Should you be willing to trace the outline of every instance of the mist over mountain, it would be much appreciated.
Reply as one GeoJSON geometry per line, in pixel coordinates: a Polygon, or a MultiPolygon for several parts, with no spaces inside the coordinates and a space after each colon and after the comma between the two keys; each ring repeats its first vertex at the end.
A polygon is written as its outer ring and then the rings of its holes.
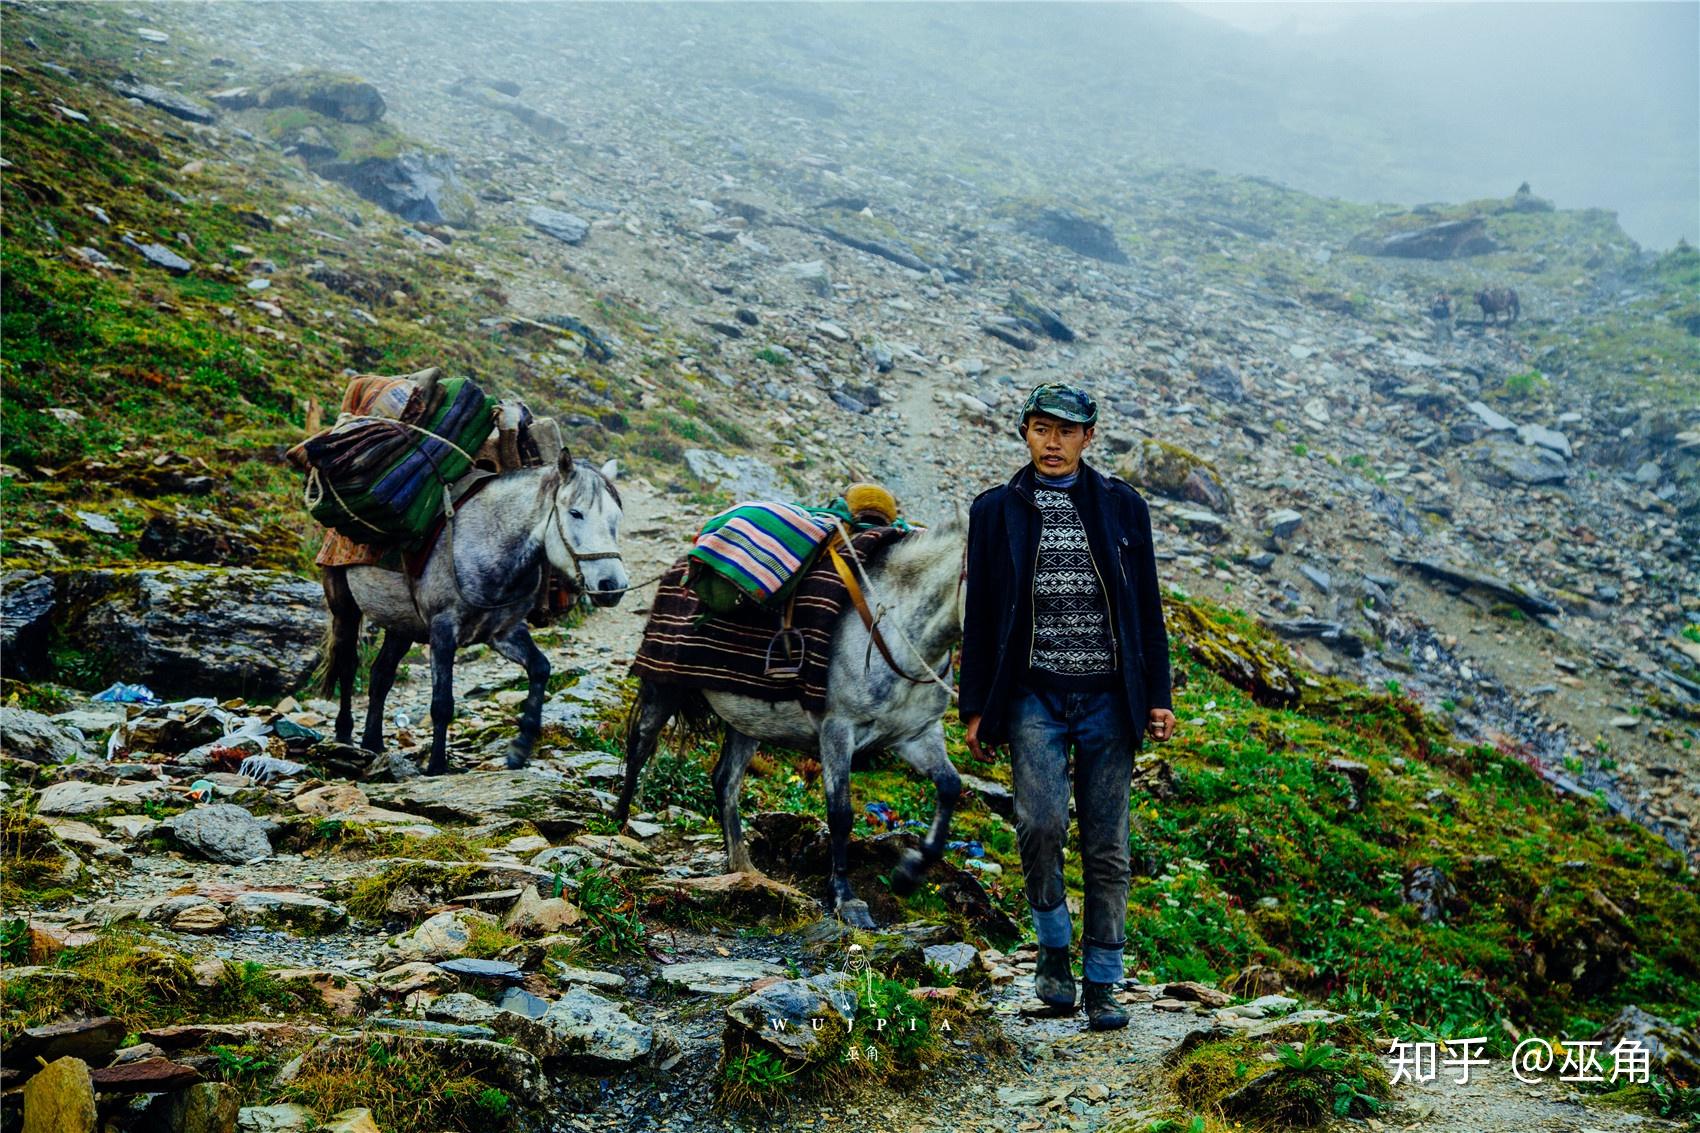
{"type": "MultiPolygon", "coordinates": [[[[1645,246],[1661,249],[1698,234],[1700,193],[1700,5],[1627,2],[1623,4],[1117,5],[841,5],[650,7],[636,21],[651,28],[650,57],[695,27],[747,25],[750,54],[676,59],[677,64],[735,83],[740,67],[838,85],[883,115],[906,114],[956,147],[976,138],[1040,168],[1179,162],[1274,178],[1306,190],[1363,201],[1458,200],[1503,193],[1526,179],[1562,207],[1600,207],[1618,211],[1625,230],[1645,246]]],[[[581,35],[607,18],[594,12],[524,8],[524,19],[581,35]]]]}

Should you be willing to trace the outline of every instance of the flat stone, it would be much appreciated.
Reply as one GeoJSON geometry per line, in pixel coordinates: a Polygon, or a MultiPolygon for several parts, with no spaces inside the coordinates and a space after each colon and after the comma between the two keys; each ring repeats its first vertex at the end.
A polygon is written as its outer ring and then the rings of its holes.
{"type": "Polygon", "coordinates": [[[923,955],[926,962],[954,976],[963,972],[977,965],[980,959],[979,952],[971,945],[964,942],[930,945],[923,948],[923,955]]]}
{"type": "Polygon", "coordinates": [[[524,970],[518,965],[510,962],[466,957],[461,957],[438,962],[436,967],[455,976],[480,980],[518,983],[525,978],[524,970]]]}
{"type": "Polygon", "coordinates": [[[822,319],[814,324],[814,329],[838,342],[847,342],[851,340],[851,334],[836,323],[822,319]]]}
{"type": "Polygon", "coordinates": [[[657,976],[662,982],[700,994],[724,995],[741,993],[756,980],[767,977],[783,977],[787,970],[778,965],[754,959],[711,959],[663,965],[657,970],[657,976]]]}
{"type": "Polygon", "coordinates": [[[567,985],[579,984],[611,990],[618,990],[626,985],[625,977],[613,972],[585,969],[562,962],[551,960],[548,965],[548,969],[560,983],[567,985]]]}
{"type": "Polygon", "coordinates": [[[1492,409],[1480,400],[1468,402],[1467,408],[1491,430],[1497,432],[1512,431],[1516,429],[1515,423],[1492,409]]]}
{"type": "Polygon", "coordinates": [[[473,823],[506,821],[523,816],[548,837],[564,837],[582,831],[590,814],[601,812],[593,798],[562,780],[536,769],[512,771],[476,771],[451,776],[421,777],[398,783],[367,783],[364,790],[375,803],[437,822],[473,823]]]}
{"type": "Polygon", "coordinates": [[[347,924],[348,917],[347,909],[321,898],[301,893],[248,892],[240,895],[231,902],[227,911],[229,918],[236,924],[283,928],[314,934],[332,933],[347,924]]]}
{"type": "Polygon", "coordinates": [[[1184,981],[1165,985],[1162,994],[1168,998],[1201,1003],[1211,1007],[1223,1007],[1233,1003],[1233,997],[1212,987],[1193,981],[1184,981]]]}
{"type": "Polygon", "coordinates": [[[236,1125],[237,1133],[306,1133],[314,1119],[312,1111],[305,1107],[294,1103],[287,1103],[278,1105],[245,1107],[238,1111],[236,1125]]]}
{"type": "Polygon", "coordinates": [[[6,1046],[7,1061],[11,1066],[35,1065],[37,1057],[51,1062],[63,1058],[76,1058],[88,1063],[102,1064],[112,1056],[124,1039],[126,1029],[122,1021],[110,1016],[101,1016],[92,1018],[26,1029],[6,1046]]]}
{"type": "Polygon", "coordinates": [[[97,1091],[117,1093],[162,1093],[182,1088],[200,1081],[200,1072],[192,1066],[162,1058],[153,1058],[92,1071],[91,1076],[97,1091]]]}
{"type": "Polygon", "coordinates": [[[148,783],[121,785],[104,785],[85,782],[65,781],[52,784],[41,791],[37,798],[37,813],[43,815],[88,815],[111,809],[139,809],[144,803],[169,801],[174,797],[168,786],[162,783],[148,783]]]}
{"type": "Polygon", "coordinates": [[[227,916],[217,905],[209,901],[203,901],[181,911],[168,922],[168,927],[173,931],[190,934],[207,934],[221,931],[228,922],[227,916]]]}
{"type": "Polygon", "coordinates": [[[1517,436],[1524,445],[1537,446],[1554,452],[1568,459],[1573,455],[1571,446],[1566,436],[1561,432],[1536,424],[1517,425],[1517,436]]]}
{"type": "Polygon", "coordinates": [[[576,215],[536,205],[526,214],[526,222],[544,234],[572,245],[580,244],[590,230],[589,222],[576,215]]]}

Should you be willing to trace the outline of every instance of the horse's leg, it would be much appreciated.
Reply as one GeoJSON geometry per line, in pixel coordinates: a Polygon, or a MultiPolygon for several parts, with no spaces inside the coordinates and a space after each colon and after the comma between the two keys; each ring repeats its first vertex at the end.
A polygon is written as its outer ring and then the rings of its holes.
{"type": "Polygon", "coordinates": [[[330,567],[323,570],[321,579],[329,618],[323,646],[325,673],[321,694],[340,697],[334,735],[338,743],[351,744],[353,735],[352,699],[358,666],[358,647],[362,618],[362,613],[348,586],[346,568],[330,567]]]}
{"type": "Polygon", "coordinates": [[[363,748],[377,754],[384,750],[384,715],[387,698],[393,686],[399,664],[412,644],[405,635],[393,630],[385,630],[378,656],[374,659],[369,676],[367,714],[361,744],[363,748]]]}
{"type": "Polygon", "coordinates": [[[628,717],[626,732],[625,779],[613,816],[613,821],[622,829],[627,821],[643,768],[655,751],[662,730],[677,711],[681,702],[681,695],[675,688],[641,678],[637,695],[628,717]]]}
{"type": "Polygon", "coordinates": [[[443,613],[435,616],[430,622],[429,639],[432,669],[432,690],[431,713],[433,728],[432,748],[426,774],[435,776],[446,771],[446,735],[454,713],[453,684],[454,657],[457,646],[458,630],[452,615],[443,613]]]}
{"type": "Polygon", "coordinates": [[[759,741],[728,726],[719,759],[714,769],[713,780],[720,822],[723,832],[727,855],[727,867],[730,872],[755,872],[742,831],[739,804],[744,776],[757,750],[759,741]]]}
{"type": "Polygon", "coordinates": [[[915,770],[929,777],[935,785],[936,795],[935,816],[919,852],[909,849],[891,876],[891,889],[898,897],[906,897],[915,891],[928,868],[941,857],[948,839],[950,826],[961,792],[960,776],[948,757],[941,723],[935,723],[924,735],[892,746],[892,750],[915,770]]]}
{"type": "Polygon", "coordinates": [[[833,909],[844,922],[854,928],[871,929],[876,927],[865,902],[856,897],[850,882],[848,868],[848,847],[853,820],[849,787],[849,776],[855,748],[853,728],[847,723],[828,717],[819,731],[819,748],[826,799],[832,859],[830,890],[833,909]]]}
{"type": "Polygon", "coordinates": [[[540,730],[541,710],[551,669],[548,660],[532,640],[525,622],[521,620],[503,636],[492,641],[493,648],[504,657],[524,667],[528,678],[528,695],[521,713],[518,734],[510,746],[506,762],[509,769],[518,769],[526,765],[540,730]]]}

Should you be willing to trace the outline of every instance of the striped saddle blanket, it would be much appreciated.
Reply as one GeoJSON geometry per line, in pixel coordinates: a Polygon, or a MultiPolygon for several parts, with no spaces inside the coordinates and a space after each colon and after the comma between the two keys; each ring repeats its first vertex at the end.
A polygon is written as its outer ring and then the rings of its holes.
{"type": "Polygon", "coordinates": [[[690,584],[711,612],[731,613],[746,600],[763,606],[787,598],[830,535],[836,531],[836,522],[789,503],[745,501],[707,520],[688,554],[691,565],[690,584]]]}
{"type": "MultiPolygon", "coordinates": [[[[799,701],[806,710],[824,711],[833,636],[842,614],[850,605],[849,593],[831,564],[818,555],[798,575],[786,601],[763,605],[742,603],[733,615],[720,615],[709,609],[687,579],[697,561],[687,554],[664,574],[631,671],[636,675],[661,683],[705,690],[733,692],[768,701],[799,701]]],[[[872,563],[907,532],[890,526],[861,531],[851,536],[851,548],[864,564],[872,563]]]]}

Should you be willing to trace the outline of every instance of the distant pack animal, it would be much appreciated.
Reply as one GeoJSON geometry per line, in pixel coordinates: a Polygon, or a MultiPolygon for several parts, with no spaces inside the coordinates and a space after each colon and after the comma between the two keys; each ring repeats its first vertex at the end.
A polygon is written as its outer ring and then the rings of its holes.
{"type": "Polygon", "coordinates": [[[1448,292],[1441,292],[1436,294],[1432,301],[1429,313],[1431,318],[1437,321],[1450,321],[1454,315],[1452,298],[1448,292]]]}
{"type": "Polygon", "coordinates": [[[730,872],[754,871],[739,819],[739,800],[746,771],[762,740],[817,754],[821,763],[831,845],[831,909],[849,926],[874,928],[867,904],[856,896],[848,875],[848,846],[853,820],[849,784],[852,759],[859,753],[887,750],[933,781],[936,793],[935,814],[918,852],[910,849],[891,875],[892,892],[906,897],[944,852],[961,787],[960,777],[947,756],[942,719],[950,693],[930,677],[942,671],[962,633],[962,573],[967,523],[960,514],[950,523],[903,538],[867,569],[867,603],[884,611],[877,624],[890,652],[877,648],[857,611],[846,609],[832,635],[824,711],[808,711],[797,701],[769,701],[738,693],[704,690],[642,677],[627,728],[625,783],[614,813],[615,823],[625,825],[644,765],[656,749],[661,732],[674,715],[700,710],[724,723],[724,741],[712,777],[730,872]]]}
{"type": "Polygon", "coordinates": [[[452,667],[457,648],[486,641],[501,655],[525,668],[529,683],[518,732],[508,751],[508,767],[524,767],[538,734],[550,665],[530,637],[525,618],[539,595],[545,561],[597,606],[617,605],[629,582],[617,545],[622,511],[611,462],[602,469],[576,461],[564,449],[555,462],[502,473],[462,502],[437,536],[420,576],[367,565],[326,567],[322,577],[330,618],[326,636],[324,695],[341,695],[335,735],[340,743],[352,742],[351,702],[363,615],[386,631],[369,676],[369,704],[361,746],[374,753],[383,751],[384,707],[402,657],[415,642],[430,646],[433,738],[427,774],[446,771],[446,731],[453,714],[452,667]]]}
{"type": "Polygon", "coordinates": [[[1482,308],[1482,322],[1495,321],[1495,317],[1503,313],[1507,324],[1514,323],[1520,314],[1520,305],[1517,292],[1509,288],[1482,289],[1475,295],[1475,301],[1482,308]]]}

